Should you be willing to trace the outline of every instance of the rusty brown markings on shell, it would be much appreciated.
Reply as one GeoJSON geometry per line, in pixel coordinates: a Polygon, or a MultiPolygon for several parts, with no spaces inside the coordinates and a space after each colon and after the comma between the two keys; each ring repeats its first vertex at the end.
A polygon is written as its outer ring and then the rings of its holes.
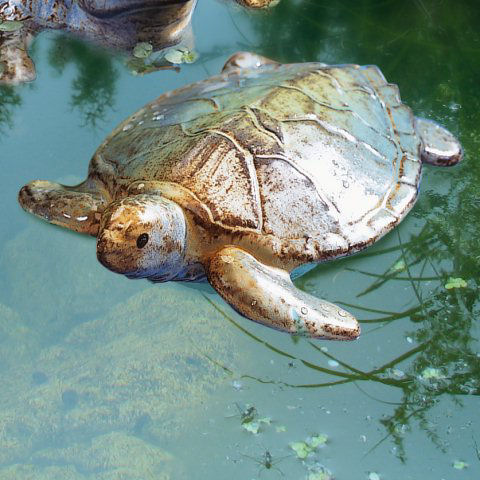
{"type": "MultiPolygon", "coordinates": [[[[390,228],[390,224],[369,241],[353,246],[325,251],[320,238],[312,239],[309,253],[304,253],[306,241],[295,239],[295,233],[304,238],[306,228],[310,231],[336,231],[334,225],[312,225],[312,219],[320,211],[319,219],[325,218],[325,205],[318,200],[314,203],[315,189],[309,182],[309,176],[298,172],[299,184],[291,189],[292,193],[306,192],[305,198],[295,203],[295,195],[287,202],[278,201],[276,210],[272,208],[272,202],[284,187],[280,184],[292,176],[292,159],[284,158],[284,141],[281,126],[275,115],[275,111],[292,113],[292,104],[297,111],[304,114],[312,111],[314,99],[292,89],[287,93],[272,86],[272,90],[259,105],[252,104],[240,111],[217,117],[205,116],[200,122],[190,122],[186,125],[175,125],[150,134],[144,130],[134,131],[123,140],[117,137],[106,158],[113,168],[119,168],[115,188],[124,181],[145,178],[177,182],[192,191],[212,212],[216,225],[203,225],[213,233],[218,227],[220,235],[225,233],[225,229],[238,236],[259,233],[282,236],[287,240],[281,242],[282,256],[292,255],[307,261],[334,257],[368,245],[390,228]],[[230,177],[237,179],[235,189],[226,187],[226,171],[230,177]],[[254,158],[256,173],[254,178],[246,160],[254,158]],[[239,198],[243,213],[233,212],[232,207],[239,198]],[[255,180],[258,184],[260,202],[256,201],[253,191],[255,180]],[[129,158],[115,164],[115,153],[125,157],[125,151],[129,158]],[[230,158],[234,159],[231,169],[222,165],[230,158]],[[291,217],[276,222],[279,212],[291,217]],[[272,102],[275,98],[277,102],[272,114],[272,102]],[[296,211],[296,205],[305,209],[296,211]],[[272,158],[258,158],[263,155],[272,158]],[[249,202],[246,208],[245,199],[249,202]],[[162,158],[159,162],[160,150],[162,158]]],[[[168,97],[187,94],[197,86],[188,86],[164,96],[151,104],[168,104],[168,97]]],[[[110,173],[103,175],[112,182],[110,173]]],[[[305,77],[312,72],[302,72],[305,77]]]]}
{"type": "MultiPolygon", "coordinates": [[[[262,108],[248,107],[219,127],[207,129],[205,143],[220,146],[219,134],[231,142],[230,150],[240,152],[244,165],[250,153],[254,159],[255,171],[248,167],[243,169],[251,178],[253,183],[257,182],[259,191],[258,202],[262,212],[263,225],[242,222],[239,217],[230,217],[225,223],[225,217],[214,215],[216,222],[229,227],[253,227],[264,233],[290,238],[303,235],[306,228],[315,228],[315,224],[306,227],[316,213],[326,211],[325,206],[318,198],[318,193],[310,178],[304,172],[298,171],[300,166],[292,167],[295,163],[284,156],[282,132],[278,121],[270,116],[267,109],[263,109],[263,103],[268,104],[270,95],[260,103],[262,108]],[[297,175],[299,183],[293,186],[288,181],[292,175],[297,175]],[[281,192],[286,192],[290,195],[280,198],[281,192]],[[286,217],[278,220],[279,211],[286,217]],[[284,208],[288,204],[289,209],[284,208]]],[[[178,181],[192,190],[215,211],[219,198],[214,190],[205,185],[204,181],[199,185],[179,179],[178,181]]],[[[256,196],[252,190],[240,189],[236,197],[229,190],[225,203],[241,204],[245,195],[256,196]]],[[[300,95],[297,103],[299,111],[307,112],[311,111],[311,100],[300,95]]],[[[288,112],[292,99],[286,98],[293,93],[276,92],[275,96],[281,100],[288,112]]],[[[229,157],[224,155],[224,162],[229,157]]]]}
{"type": "MultiPolygon", "coordinates": [[[[331,231],[331,227],[321,222],[322,215],[317,212],[325,212],[325,206],[319,201],[315,187],[306,175],[292,170],[292,166],[283,159],[283,138],[279,122],[261,108],[246,108],[217,128],[189,132],[184,128],[182,134],[196,138],[193,147],[189,141],[173,141],[183,137],[172,134],[179,133],[179,126],[173,126],[160,133],[174,138],[149,139],[149,133],[144,131],[132,132],[133,138],[128,135],[128,145],[117,141],[115,147],[118,152],[126,148],[131,159],[125,163],[132,166],[136,153],[128,150],[135,144],[143,152],[140,156],[142,177],[174,181],[193,191],[201,201],[208,205],[217,224],[232,229],[246,228],[286,238],[303,237],[305,230],[331,231]],[[249,218],[244,214],[250,210],[244,206],[246,198],[253,209],[262,207],[263,230],[260,230],[259,212],[249,218]],[[222,169],[228,168],[228,177],[235,179],[235,192],[230,187],[219,192],[225,185],[225,175],[215,175],[222,169]],[[259,201],[255,199],[251,184],[252,180],[259,183],[259,201]],[[246,166],[248,154],[255,158],[256,172],[246,166]],[[231,209],[235,205],[242,206],[240,215],[233,215],[231,209]],[[280,198],[279,194],[287,189],[291,194],[288,198],[280,198]],[[160,164],[155,151],[162,148],[162,160],[160,164]],[[293,187],[290,182],[292,174],[296,176],[297,182],[293,187]],[[310,224],[313,217],[319,220],[319,225],[310,224]],[[259,155],[271,155],[272,159],[258,158],[259,155]],[[233,155],[238,162],[227,161],[233,155]],[[279,213],[285,217],[279,220],[279,213]],[[169,140],[173,144],[168,148],[169,140]]],[[[294,95],[299,111],[304,113],[312,111],[312,100],[294,91],[276,91],[275,98],[280,98],[280,105],[288,109],[294,95]]],[[[305,258],[311,261],[312,249],[305,258]]],[[[268,98],[263,103],[268,104],[272,101],[268,98]]],[[[114,158],[113,152],[109,152],[109,157],[114,158]]],[[[284,250],[291,250],[286,243],[284,250]]]]}

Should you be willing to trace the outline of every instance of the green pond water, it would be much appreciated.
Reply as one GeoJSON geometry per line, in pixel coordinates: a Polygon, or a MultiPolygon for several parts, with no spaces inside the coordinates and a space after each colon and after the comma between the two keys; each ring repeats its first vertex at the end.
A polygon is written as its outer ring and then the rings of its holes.
{"type": "Polygon", "coordinates": [[[57,33],[43,32],[31,45],[38,76],[36,82],[18,87],[0,87],[1,214],[0,219],[0,479],[228,479],[241,480],[276,478],[319,480],[393,479],[472,480],[480,478],[479,236],[480,204],[480,7],[477,1],[434,0],[329,2],[321,0],[284,0],[269,14],[251,14],[226,2],[199,0],[193,22],[199,59],[178,72],[164,71],[134,77],[121,60],[57,33]],[[399,84],[403,100],[419,115],[440,121],[461,139],[466,153],[463,163],[449,170],[425,166],[419,201],[403,223],[373,247],[353,257],[323,264],[295,282],[301,289],[344,306],[361,319],[363,334],[355,343],[340,343],[292,338],[239,317],[208,285],[158,284],[129,280],[106,270],[96,261],[94,240],[44,223],[23,212],[15,200],[20,186],[33,179],[50,179],[73,185],[84,178],[90,157],[103,138],[124,118],[161,93],[218,72],[227,57],[235,51],[249,49],[284,62],[319,61],[330,63],[378,64],[389,81],[399,84]]]}

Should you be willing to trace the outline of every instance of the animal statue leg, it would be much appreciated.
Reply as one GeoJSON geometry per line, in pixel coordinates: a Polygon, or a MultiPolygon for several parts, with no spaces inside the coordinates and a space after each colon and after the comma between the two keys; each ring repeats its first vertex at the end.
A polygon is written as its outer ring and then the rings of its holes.
{"type": "Polygon", "coordinates": [[[33,181],[21,189],[19,193],[19,202],[25,210],[51,223],[79,232],[97,236],[101,214],[105,206],[105,200],[97,193],[87,190],[85,183],[72,188],[57,183],[46,181],[33,181]]]}
{"type": "Polygon", "coordinates": [[[254,53],[248,52],[237,52],[228,59],[225,64],[223,68],[221,73],[238,71],[242,69],[252,69],[259,68],[265,65],[271,64],[272,65],[279,65],[279,63],[266,57],[254,53]]]}
{"type": "Polygon", "coordinates": [[[463,150],[459,141],[446,129],[433,121],[416,117],[415,122],[416,131],[422,139],[423,149],[421,153],[421,158],[423,162],[438,166],[451,166],[460,162],[463,156],[463,150]]]}
{"type": "Polygon", "coordinates": [[[217,291],[233,308],[246,317],[270,327],[293,334],[298,334],[318,338],[348,340],[357,338],[360,333],[360,328],[356,320],[352,315],[333,304],[317,298],[297,289],[291,281],[288,272],[262,264],[246,251],[234,246],[226,246],[214,254],[206,267],[209,282],[217,291]]]}
{"type": "Polygon", "coordinates": [[[36,76],[35,66],[28,54],[27,48],[29,43],[30,35],[26,33],[22,30],[11,32],[4,32],[0,33],[0,83],[12,85],[17,85],[24,82],[29,82],[35,80],[36,76]]]}

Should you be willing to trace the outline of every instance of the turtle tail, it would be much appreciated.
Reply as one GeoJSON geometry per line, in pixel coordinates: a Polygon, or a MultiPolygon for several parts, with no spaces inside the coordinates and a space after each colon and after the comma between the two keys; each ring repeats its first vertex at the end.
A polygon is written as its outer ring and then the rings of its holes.
{"type": "Polygon", "coordinates": [[[19,202],[23,209],[51,223],[79,232],[97,236],[101,215],[105,205],[105,201],[98,192],[92,191],[88,188],[88,182],[73,187],[65,186],[54,182],[37,180],[25,185],[20,191],[18,197],[19,202]]]}
{"type": "Polygon", "coordinates": [[[422,145],[421,158],[423,162],[437,166],[451,166],[455,165],[461,161],[463,157],[463,149],[460,143],[453,134],[443,127],[433,121],[420,118],[415,118],[415,128],[422,141],[422,145]]]}

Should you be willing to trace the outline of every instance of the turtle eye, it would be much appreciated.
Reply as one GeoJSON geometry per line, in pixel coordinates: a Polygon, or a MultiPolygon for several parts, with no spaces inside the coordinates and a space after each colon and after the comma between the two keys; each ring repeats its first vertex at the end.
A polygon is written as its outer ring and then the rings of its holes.
{"type": "Polygon", "coordinates": [[[143,233],[137,237],[136,244],[139,249],[143,248],[148,242],[149,238],[149,237],[147,233],[143,233]]]}

